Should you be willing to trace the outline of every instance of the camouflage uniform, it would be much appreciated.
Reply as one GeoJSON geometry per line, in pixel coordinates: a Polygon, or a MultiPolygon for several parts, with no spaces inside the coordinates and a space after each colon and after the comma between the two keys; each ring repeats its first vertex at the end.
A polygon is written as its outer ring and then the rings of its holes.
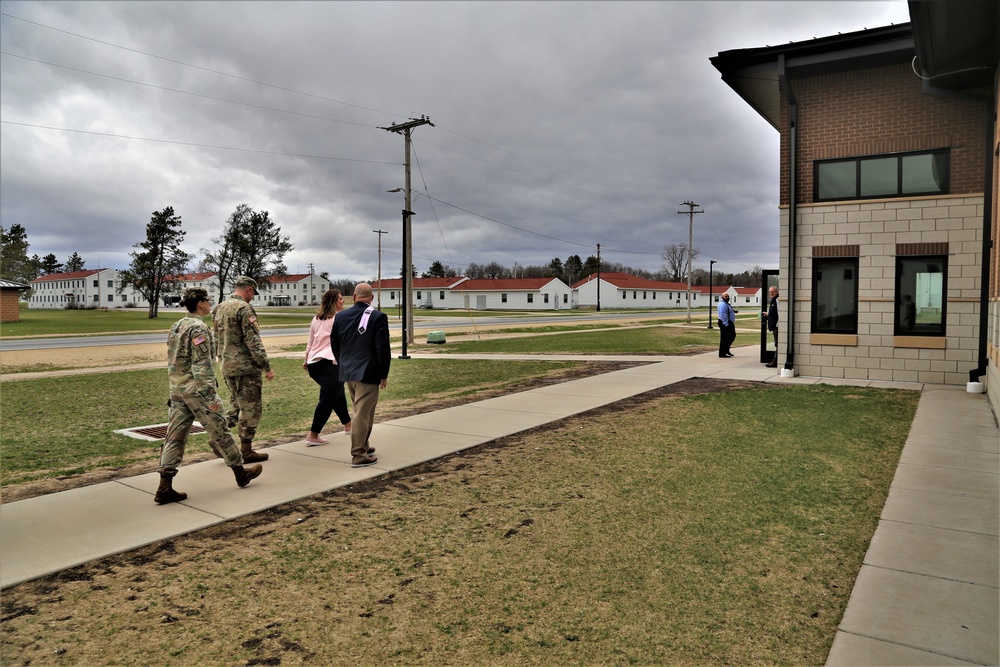
{"type": "Polygon", "coordinates": [[[231,467],[242,466],[243,460],[222,414],[222,402],[218,395],[213,363],[215,343],[212,333],[200,316],[188,315],[172,325],[168,339],[168,368],[170,388],[169,423],[162,448],[158,473],[173,478],[183,457],[186,443],[193,421],[197,419],[209,433],[213,450],[231,467]]]}
{"type": "Polygon", "coordinates": [[[217,307],[213,317],[214,326],[219,338],[219,352],[223,375],[232,395],[232,404],[227,414],[230,425],[237,414],[241,447],[246,456],[255,437],[257,428],[262,415],[262,373],[271,372],[269,360],[260,336],[256,313],[253,307],[238,295],[234,295],[217,307]]]}

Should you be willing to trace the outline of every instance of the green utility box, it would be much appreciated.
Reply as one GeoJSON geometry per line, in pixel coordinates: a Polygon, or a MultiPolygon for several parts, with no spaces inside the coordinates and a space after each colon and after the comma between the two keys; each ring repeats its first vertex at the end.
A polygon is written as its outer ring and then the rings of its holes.
{"type": "Polygon", "coordinates": [[[434,331],[428,333],[427,343],[432,344],[444,344],[446,341],[445,331],[434,331]]]}

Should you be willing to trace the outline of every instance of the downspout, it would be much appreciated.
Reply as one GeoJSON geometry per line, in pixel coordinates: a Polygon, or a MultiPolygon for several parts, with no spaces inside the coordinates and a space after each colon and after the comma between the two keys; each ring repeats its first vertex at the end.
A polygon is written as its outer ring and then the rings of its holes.
{"type": "Polygon", "coordinates": [[[797,238],[796,232],[797,208],[797,102],[786,72],[785,54],[780,54],[778,66],[779,80],[789,105],[789,224],[787,293],[785,301],[787,306],[786,353],[784,369],[791,371],[794,367],[794,320],[795,250],[797,238]]]}
{"type": "Polygon", "coordinates": [[[991,238],[991,218],[993,206],[993,158],[997,116],[996,103],[998,91],[997,78],[995,75],[993,95],[986,103],[987,118],[986,127],[987,137],[986,141],[985,162],[982,256],[978,356],[978,366],[969,371],[969,383],[978,382],[981,377],[986,374],[988,365],[989,294],[990,288],[991,250],[995,240],[991,238]]]}

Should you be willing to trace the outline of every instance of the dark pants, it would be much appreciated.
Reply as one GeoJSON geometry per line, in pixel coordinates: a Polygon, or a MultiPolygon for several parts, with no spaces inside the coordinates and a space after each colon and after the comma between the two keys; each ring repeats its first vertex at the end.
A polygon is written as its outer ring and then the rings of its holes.
{"type": "Polygon", "coordinates": [[[725,326],[720,319],[717,323],[720,330],[720,338],[719,353],[720,357],[729,355],[732,343],[736,340],[736,331],[735,322],[725,326]]]}
{"type": "Polygon", "coordinates": [[[331,413],[335,411],[341,423],[346,424],[352,421],[348,407],[343,384],[338,378],[339,371],[336,364],[327,359],[321,359],[306,366],[310,376],[320,387],[319,401],[315,409],[311,429],[313,433],[319,434],[329,419],[331,413]]]}

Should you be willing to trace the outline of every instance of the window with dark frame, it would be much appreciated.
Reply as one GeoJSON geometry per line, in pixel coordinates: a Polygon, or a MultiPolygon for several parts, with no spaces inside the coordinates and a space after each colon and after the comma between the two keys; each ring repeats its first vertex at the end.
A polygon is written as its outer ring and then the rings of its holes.
{"type": "Polygon", "coordinates": [[[895,292],[894,335],[913,336],[944,336],[946,331],[947,255],[897,255],[896,260],[895,292]]]}
{"type": "Polygon", "coordinates": [[[812,311],[811,332],[823,334],[858,334],[858,274],[859,260],[858,256],[818,257],[814,255],[812,279],[812,311]]]}
{"type": "Polygon", "coordinates": [[[950,186],[950,149],[939,149],[930,151],[814,161],[814,201],[830,201],[944,194],[948,194],[950,186]]]}

